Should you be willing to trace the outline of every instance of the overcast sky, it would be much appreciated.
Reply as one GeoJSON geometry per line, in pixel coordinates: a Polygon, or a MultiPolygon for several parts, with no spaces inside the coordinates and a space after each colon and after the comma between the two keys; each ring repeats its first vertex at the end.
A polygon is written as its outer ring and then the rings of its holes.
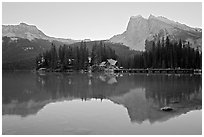
{"type": "Polygon", "coordinates": [[[202,27],[202,3],[159,3],[155,3],[3,3],[2,10],[2,24],[18,24],[22,22],[35,25],[47,35],[50,36],[62,38],[83,39],[89,38],[89,39],[93,40],[108,39],[114,35],[124,32],[127,26],[128,21],[131,16],[141,15],[146,18],[151,14],[155,16],[163,16],[169,19],[183,23],[192,27],[202,27]]]}

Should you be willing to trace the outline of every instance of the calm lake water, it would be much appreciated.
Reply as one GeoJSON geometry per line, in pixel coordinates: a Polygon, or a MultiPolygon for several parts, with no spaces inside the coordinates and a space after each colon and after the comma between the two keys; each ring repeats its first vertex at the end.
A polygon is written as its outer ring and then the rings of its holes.
{"type": "Polygon", "coordinates": [[[28,72],[3,72],[2,84],[3,88],[2,97],[2,134],[202,134],[202,87],[201,76],[197,75],[164,75],[128,74],[111,75],[109,74],[82,74],[78,73],[70,74],[55,73],[39,74],[28,72]],[[164,112],[159,109],[165,106],[169,106],[175,109],[170,112],[164,112]]]}

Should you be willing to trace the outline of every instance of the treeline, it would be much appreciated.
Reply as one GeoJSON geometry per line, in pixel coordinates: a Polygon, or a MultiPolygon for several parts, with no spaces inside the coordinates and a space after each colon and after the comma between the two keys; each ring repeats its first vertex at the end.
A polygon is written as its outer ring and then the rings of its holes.
{"type": "Polygon", "coordinates": [[[66,45],[61,46],[57,49],[55,45],[52,43],[51,49],[38,55],[36,58],[36,69],[43,68],[51,69],[52,70],[59,69],[63,71],[64,70],[68,69],[81,70],[81,69],[86,70],[90,65],[99,64],[103,61],[105,61],[109,58],[116,59],[117,57],[114,50],[113,50],[109,47],[108,47],[101,41],[99,44],[95,43],[93,47],[91,52],[89,52],[85,42],[81,42],[80,45],[80,46],[71,47],[66,45]]]}
{"type": "Polygon", "coordinates": [[[129,68],[188,68],[201,69],[202,65],[202,54],[198,49],[191,48],[189,43],[185,44],[180,40],[179,42],[170,42],[169,38],[167,37],[164,41],[164,39],[157,41],[153,41],[147,44],[147,41],[146,44],[145,51],[140,54],[135,55],[134,57],[129,60],[129,68]]]}
{"type": "Polygon", "coordinates": [[[145,51],[141,52],[137,52],[134,56],[130,55],[126,57],[116,55],[115,51],[108,46],[103,42],[95,42],[92,48],[88,50],[86,42],[81,42],[79,46],[66,46],[68,45],[61,46],[57,49],[53,43],[51,49],[39,55],[36,59],[36,68],[38,69],[43,67],[44,68],[65,70],[68,69],[81,70],[81,69],[85,70],[90,66],[95,66],[99,65],[102,61],[107,61],[107,59],[114,59],[118,61],[117,64],[118,67],[129,68],[188,68],[201,69],[202,65],[202,54],[198,49],[191,48],[189,43],[185,43],[181,41],[176,42],[170,41],[168,37],[165,40],[164,38],[160,41],[154,41],[146,42],[145,47],[145,51]]]}

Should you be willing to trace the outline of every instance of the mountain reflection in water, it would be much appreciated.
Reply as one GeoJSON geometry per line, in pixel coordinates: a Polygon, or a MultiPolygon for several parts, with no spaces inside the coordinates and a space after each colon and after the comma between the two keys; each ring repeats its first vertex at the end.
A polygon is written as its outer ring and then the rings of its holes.
{"type": "Polygon", "coordinates": [[[53,73],[48,73],[43,75],[27,72],[16,72],[12,73],[3,73],[3,91],[2,95],[3,107],[2,111],[3,115],[19,115],[23,117],[36,114],[39,111],[45,106],[53,102],[70,101],[78,99],[85,101],[93,98],[101,100],[106,99],[123,106],[127,109],[131,122],[143,123],[146,119],[151,123],[158,121],[165,121],[176,116],[186,113],[192,110],[201,109],[202,105],[202,101],[201,76],[197,75],[163,75],[127,74],[110,75],[108,74],[87,74],[75,73],[71,74],[53,73]],[[165,106],[170,106],[174,108],[174,111],[170,112],[164,112],[159,109],[165,106]]]}

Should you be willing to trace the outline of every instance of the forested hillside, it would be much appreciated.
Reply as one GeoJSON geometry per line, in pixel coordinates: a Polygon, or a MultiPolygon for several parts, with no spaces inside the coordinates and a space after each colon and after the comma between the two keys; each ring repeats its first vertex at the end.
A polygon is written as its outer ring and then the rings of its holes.
{"type": "Polygon", "coordinates": [[[201,62],[202,55],[200,51],[196,49],[190,47],[189,43],[187,44],[182,43],[182,39],[178,42],[170,41],[168,37],[160,41],[152,41],[146,42],[146,50],[142,52],[136,52],[132,54],[130,50],[128,55],[123,49],[124,54],[118,52],[117,54],[112,46],[102,41],[98,42],[94,42],[93,46],[89,44],[89,45],[85,42],[78,43],[74,45],[69,46],[63,45],[65,46],[60,46],[58,50],[53,43],[52,48],[44,53],[39,55],[36,59],[36,65],[37,69],[40,68],[48,68],[53,70],[56,69],[64,70],[69,69],[81,70],[81,69],[85,70],[90,66],[98,65],[102,62],[108,59],[113,59],[118,61],[117,66],[125,68],[189,68],[199,69],[202,67],[201,62]]]}

